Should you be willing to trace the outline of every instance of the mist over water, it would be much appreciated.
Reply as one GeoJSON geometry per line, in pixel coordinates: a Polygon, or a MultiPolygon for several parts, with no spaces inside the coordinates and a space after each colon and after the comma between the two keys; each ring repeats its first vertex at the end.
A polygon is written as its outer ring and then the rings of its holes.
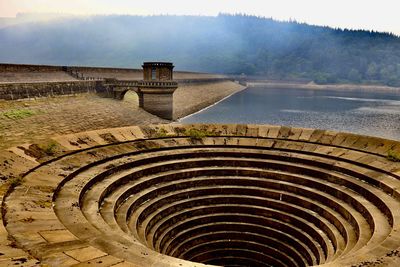
{"type": "Polygon", "coordinates": [[[260,87],[251,87],[236,94],[205,110],[180,120],[184,123],[242,123],[271,124],[302,127],[325,129],[355,133],[392,139],[400,140],[400,91],[384,92],[329,90],[287,89],[268,89],[260,87]]]}

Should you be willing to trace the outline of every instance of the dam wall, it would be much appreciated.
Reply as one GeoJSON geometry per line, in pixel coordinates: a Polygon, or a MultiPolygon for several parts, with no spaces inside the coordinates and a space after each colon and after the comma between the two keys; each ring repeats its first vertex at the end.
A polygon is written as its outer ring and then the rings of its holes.
{"type": "MultiPolygon", "coordinates": [[[[108,92],[109,88],[102,85],[105,79],[129,80],[130,81],[141,80],[143,76],[142,70],[138,69],[116,68],[73,66],[28,65],[18,64],[0,64],[0,99],[7,100],[13,100],[34,98],[41,97],[51,97],[61,95],[71,95],[85,93],[99,93],[111,97],[113,92],[108,92]]],[[[218,83],[231,80],[225,76],[216,74],[185,72],[174,72],[174,78],[181,86],[190,85],[200,85],[218,83]]]]}

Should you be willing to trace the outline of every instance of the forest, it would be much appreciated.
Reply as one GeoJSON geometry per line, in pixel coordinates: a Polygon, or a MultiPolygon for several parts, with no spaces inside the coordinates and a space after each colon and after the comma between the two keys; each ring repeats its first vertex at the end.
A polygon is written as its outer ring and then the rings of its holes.
{"type": "Polygon", "coordinates": [[[269,18],[241,15],[221,14],[217,16],[125,16],[119,15],[80,17],[76,16],[4,26],[0,26],[0,62],[15,63],[101,66],[139,68],[143,61],[173,61],[177,70],[184,70],[228,74],[243,74],[269,79],[313,81],[318,84],[339,83],[383,84],[393,86],[400,86],[400,38],[394,34],[363,30],[341,29],[310,25],[293,21],[279,21],[269,18]]]}

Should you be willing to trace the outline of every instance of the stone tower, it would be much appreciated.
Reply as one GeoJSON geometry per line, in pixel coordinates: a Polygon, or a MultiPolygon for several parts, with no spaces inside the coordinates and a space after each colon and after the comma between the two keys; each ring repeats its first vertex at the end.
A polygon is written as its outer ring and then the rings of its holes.
{"type": "Polygon", "coordinates": [[[139,103],[140,107],[153,114],[166,119],[173,120],[173,94],[178,86],[177,82],[173,81],[173,64],[168,62],[144,62],[142,66],[143,68],[143,80],[138,82],[139,103]]]}

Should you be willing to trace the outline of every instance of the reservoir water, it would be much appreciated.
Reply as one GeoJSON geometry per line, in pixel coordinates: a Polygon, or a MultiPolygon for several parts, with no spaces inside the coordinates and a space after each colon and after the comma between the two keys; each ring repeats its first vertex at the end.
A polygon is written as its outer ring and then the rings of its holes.
{"type": "Polygon", "coordinates": [[[299,89],[272,89],[260,87],[249,87],[210,107],[180,120],[184,123],[236,123],[269,124],[325,129],[357,133],[366,135],[375,136],[391,139],[400,140],[400,90],[380,92],[373,91],[321,90],[299,89]]]}

